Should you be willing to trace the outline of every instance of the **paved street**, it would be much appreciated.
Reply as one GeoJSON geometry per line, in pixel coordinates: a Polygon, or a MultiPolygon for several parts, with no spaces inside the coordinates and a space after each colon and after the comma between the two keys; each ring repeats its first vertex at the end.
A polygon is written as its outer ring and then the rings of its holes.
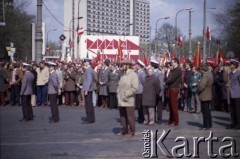
{"type": "MultiPolygon", "coordinates": [[[[81,124],[81,118],[85,117],[85,108],[60,106],[59,108],[60,114],[60,123],[48,123],[48,119],[50,115],[50,107],[34,107],[33,109],[35,117],[34,121],[26,122],[18,122],[22,117],[21,107],[16,107],[9,106],[5,107],[0,107],[1,117],[0,125],[1,123],[1,159],[83,159],[87,158],[96,159],[111,159],[116,158],[121,159],[142,158],[143,146],[143,136],[142,132],[146,129],[150,129],[154,130],[158,129],[161,133],[163,129],[167,131],[171,128],[171,132],[163,143],[170,149],[177,144],[173,142],[177,136],[182,136],[189,139],[190,151],[191,153],[193,141],[192,137],[209,137],[209,131],[199,130],[202,122],[202,114],[192,114],[180,111],[180,124],[176,127],[171,127],[167,125],[162,125],[148,126],[137,124],[136,127],[136,135],[132,138],[129,139],[125,137],[116,135],[116,133],[120,131],[119,115],[117,110],[112,110],[100,108],[95,108],[96,118],[96,123],[89,125],[85,125],[81,124]]],[[[229,136],[233,137],[236,142],[236,151],[240,153],[240,131],[225,129],[226,124],[229,124],[229,116],[227,113],[212,111],[213,123],[213,128],[210,130],[213,131],[213,136],[220,138],[219,142],[214,142],[214,152],[218,154],[218,149],[230,142],[221,143],[222,137],[229,136]]],[[[200,143],[200,158],[209,158],[207,155],[207,143],[200,143]]],[[[166,158],[159,149],[158,154],[158,158],[166,158]]],[[[168,116],[168,112],[164,111],[164,119],[167,120],[168,116]]]]}

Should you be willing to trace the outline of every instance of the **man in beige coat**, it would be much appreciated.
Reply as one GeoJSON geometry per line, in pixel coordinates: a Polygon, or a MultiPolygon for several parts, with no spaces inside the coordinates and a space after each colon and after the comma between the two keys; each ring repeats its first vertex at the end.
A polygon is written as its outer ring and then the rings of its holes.
{"type": "Polygon", "coordinates": [[[199,84],[198,85],[197,92],[199,96],[199,98],[201,102],[201,108],[203,116],[203,127],[200,129],[206,130],[210,129],[212,127],[212,123],[210,107],[210,102],[212,99],[212,92],[213,76],[211,72],[206,65],[203,65],[201,68],[201,73],[202,71],[203,75],[201,79],[199,84]]]}
{"type": "Polygon", "coordinates": [[[120,118],[122,126],[122,130],[120,134],[123,135],[127,135],[127,137],[131,137],[134,136],[135,130],[135,117],[134,113],[135,99],[135,93],[138,87],[138,78],[136,73],[132,70],[131,66],[132,64],[130,60],[125,60],[121,62],[122,66],[122,69],[123,73],[119,81],[118,85],[117,94],[119,110],[120,114],[120,118]],[[130,130],[128,130],[128,125],[130,126],[130,130]]]}

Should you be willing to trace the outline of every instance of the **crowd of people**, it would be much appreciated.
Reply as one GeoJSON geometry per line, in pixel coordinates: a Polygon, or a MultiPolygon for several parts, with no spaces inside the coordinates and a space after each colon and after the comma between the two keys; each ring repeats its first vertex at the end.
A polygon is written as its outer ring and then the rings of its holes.
{"type": "Polygon", "coordinates": [[[0,74],[0,105],[22,106],[23,114],[23,118],[19,121],[31,121],[34,117],[32,107],[37,106],[50,106],[52,115],[49,119],[50,123],[60,122],[58,106],[60,105],[85,107],[87,117],[83,124],[90,124],[95,122],[95,116],[94,107],[98,106],[102,108],[119,109],[119,113],[121,121],[122,130],[119,134],[131,137],[135,134],[135,109],[138,109],[137,122],[146,125],[163,124],[162,114],[164,109],[169,111],[169,119],[167,124],[174,126],[179,125],[179,109],[191,113],[203,113],[203,125],[202,129],[206,130],[212,128],[211,111],[214,110],[230,112],[231,123],[226,129],[240,129],[240,77],[239,62],[233,58],[229,63],[221,63],[215,68],[208,64],[197,67],[192,64],[189,60],[181,65],[176,57],[163,66],[160,66],[158,61],[152,59],[149,65],[145,65],[140,59],[134,62],[126,59],[119,63],[112,63],[108,58],[103,62],[99,62],[97,66],[93,68],[90,58],[74,63],[67,63],[59,61],[55,62],[51,62],[43,61],[38,64],[33,62],[29,63],[19,62],[1,63],[0,74]]]}

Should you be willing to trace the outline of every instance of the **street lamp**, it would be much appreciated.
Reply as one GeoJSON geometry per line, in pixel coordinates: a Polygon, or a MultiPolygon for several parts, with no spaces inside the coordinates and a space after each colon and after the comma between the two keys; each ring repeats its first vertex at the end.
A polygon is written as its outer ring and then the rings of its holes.
{"type": "Polygon", "coordinates": [[[156,23],[155,34],[155,55],[157,52],[157,44],[156,46],[157,37],[156,39],[157,33],[157,26],[158,22],[162,19],[169,19],[171,17],[163,17],[165,18],[161,18],[157,19],[156,23]]]}
{"type": "MultiPolygon", "coordinates": [[[[130,23],[129,25],[128,23],[125,27],[124,32],[124,42],[125,40],[126,32],[126,28],[134,24],[130,23]]],[[[127,55],[128,53],[127,40],[126,42],[126,49],[127,55]]],[[[130,56],[129,55],[129,57],[130,57],[130,56]]]]}
{"type": "MultiPolygon", "coordinates": [[[[177,17],[180,12],[185,11],[191,10],[193,8],[189,8],[185,9],[182,9],[177,12],[175,18],[175,36],[176,44],[177,46],[178,37],[177,24],[177,17]]],[[[177,53],[177,50],[176,51],[177,53]]]]}
{"type": "Polygon", "coordinates": [[[56,29],[51,29],[47,31],[47,38],[46,43],[47,41],[47,48],[49,45],[48,40],[48,36],[50,31],[56,31],[58,29],[54,28],[56,29]]]}
{"type": "MultiPolygon", "coordinates": [[[[69,43],[70,45],[72,34],[71,34],[73,30],[74,32],[74,27],[72,31],[71,26],[72,21],[78,19],[82,19],[84,17],[78,17],[76,18],[72,18],[69,23],[69,43]]],[[[70,50],[71,50],[71,49],[70,48],[70,50]]]]}
{"type": "Polygon", "coordinates": [[[192,51],[191,38],[192,31],[191,30],[191,13],[195,11],[189,10],[189,59],[192,60],[192,51]]]}

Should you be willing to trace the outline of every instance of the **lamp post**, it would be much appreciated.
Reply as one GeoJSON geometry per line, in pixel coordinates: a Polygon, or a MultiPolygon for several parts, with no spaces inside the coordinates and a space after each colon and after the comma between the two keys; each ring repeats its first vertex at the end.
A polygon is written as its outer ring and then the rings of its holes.
{"type": "MultiPolygon", "coordinates": [[[[77,58],[80,58],[79,53],[79,35],[77,35],[77,58]]],[[[82,0],[79,0],[78,3],[78,17],[80,17],[79,14],[79,9],[80,1],[82,0]]],[[[79,29],[79,20],[81,19],[78,19],[77,30],[79,29]]]]}
{"type": "MultiPolygon", "coordinates": [[[[175,18],[175,34],[176,46],[178,41],[178,36],[177,23],[177,17],[180,12],[185,11],[191,10],[193,8],[188,8],[186,9],[182,9],[177,12],[175,18]]],[[[177,54],[177,50],[176,48],[176,52],[177,54]]],[[[178,57],[178,54],[177,55],[178,57]]]]}
{"type": "MultiPolygon", "coordinates": [[[[124,32],[124,42],[125,40],[126,32],[126,28],[134,24],[130,23],[129,25],[128,23],[125,27],[124,32]]],[[[128,53],[127,40],[126,42],[126,49],[127,55],[128,53]]]]}
{"type": "MultiPolygon", "coordinates": [[[[71,34],[74,30],[71,29],[71,25],[72,21],[78,19],[82,19],[84,17],[76,17],[78,18],[73,18],[70,20],[69,27],[69,44],[70,44],[72,36],[72,34],[71,34]]],[[[70,50],[71,50],[71,49],[70,48],[70,50]]]]}
{"type": "Polygon", "coordinates": [[[191,13],[195,11],[189,10],[189,59],[192,60],[192,51],[191,38],[192,31],[191,30],[191,13]]]}
{"type": "Polygon", "coordinates": [[[47,41],[47,48],[49,45],[48,40],[48,36],[50,31],[56,31],[58,29],[54,28],[56,29],[51,29],[47,31],[47,38],[46,43],[47,41]]]}
{"type": "Polygon", "coordinates": [[[156,43],[157,39],[157,26],[158,22],[162,19],[169,19],[171,17],[163,17],[165,18],[161,18],[157,19],[156,23],[155,34],[155,55],[157,52],[157,47],[156,43]]]}
{"type": "Polygon", "coordinates": [[[205,34],[206,30],[206,0],[204,0],[203,9],[203,64],[206,64],[206,38],[205,34]]]}

